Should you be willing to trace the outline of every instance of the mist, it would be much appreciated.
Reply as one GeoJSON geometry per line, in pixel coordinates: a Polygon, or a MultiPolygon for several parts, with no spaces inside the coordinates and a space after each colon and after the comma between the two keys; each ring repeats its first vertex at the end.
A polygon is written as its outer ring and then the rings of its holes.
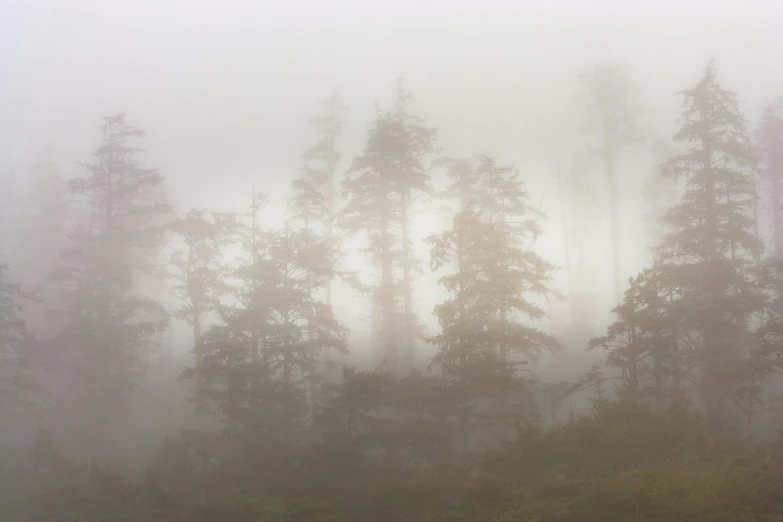
{"type": "MultiPolygon", "coordinates": [[[[0,324],[7,364],[0,368],[0,498],[41,498],[41,504],[8,501],[8,520],[97,520],[108,513],[159,520],[553,520],[561,498],[579,498],[587,476],[601,476],[610,498],[633,469],[651,481],[707,475],[741,451],[774,452],[783,423],[779,354],[781,232],[779,191],[783,81],[783,4],[771,1],[547,2],[342,2],[9,1],[0,6],[0,150],[3,297],[8,316],[0,324]],[[696,189],[701,170],[676,170],[699,145],[686,126],[697,119],[688,115],[688,90],[715,85],[729,112],[715,127],[737,125],[703,146],[711,170],[713,151],[741,181],[696,189]],[[125,494],[84,487],[107,502],[57,500],[58,479],[42,479],[29,459],[60,454],[75,468],[99,461],[123,479],[125,494]],[[95,335],[82,322],[100,294],[115,314],[95,335]],[[146,189],[112,205],[112,169],[146,189]],[[714,190],[702,234],[700,213],[687,214],[686,201],[714,190]],[[361,180],[393,171],[420,181],[394,181],[362,192],[361,180]],[[551,471],[571,490],[547,497],[547,507],[529,507],[552,480],[551,471]],[[112,363],[94,362],[132,328],[137,332],[112,363]],[[232,381],[232,357],[248,356],[247,382],[232,381]],[[264,327],[245,327],[238,313],[264,309],[264,327]],[[301,182],[325,177],[323,193],[311,200],[301,182]],[[154,509],[132,497],[132,488],[159,493],[154,509]],[[278,290],[291,287],[302,301],[285,311],[278,290]],[[689,240],[714,245],[715,254],[687,251],[689,240]],[[470,345],[498,353],[470,364],[470,345]],[[346,480],[335,478],[338,449],[345,452],[346,480]],[[414,483],[438,499],[429,504],[407,489],[414,483]],[[83,395],[71,395],[72,382],[88,383],[106,369],[83,395]],[[490,205],[497,186],[521,191],[490,205]],[[721,280],[715,264],[726,262],[738,279],[721,280]],[[472,504],[485,479],[501,481],[472,504]],[[176,492],[155,489],[168,479],[182,481],[176,492]],[[204,286],[200,302],[192,294],[194,277],[204,286]],[[474,372],[454,378],[448,365],[474,372]],[[208,458],[183,457],[198,446],[208,458]],[[241,496],[233,516],[227,498],[241,496]],[[460,274],[475,274],[474,288],[460,274]]],[[[697,520],[683,506],[638,508],[647,490],[640,486],[632,503],[610,502],[583,519],[626,519],[636,506],[636,520],[697,520]]],[[[756,507],[769,499],[735,495],[736,478],[720,476],[722,507],[706,514],[747,511],[761,521],[780,514],[756,507]]],[[[760,459],[735,472],[752,474],[760,459]]]]}

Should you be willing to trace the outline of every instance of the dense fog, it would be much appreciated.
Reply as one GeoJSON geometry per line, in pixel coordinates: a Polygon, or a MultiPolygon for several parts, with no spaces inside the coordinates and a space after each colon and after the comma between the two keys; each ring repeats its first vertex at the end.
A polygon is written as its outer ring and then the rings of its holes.
{"type": "Polygon", "coordinates": [[[783,424],[783,193],[783,3],[770,1],[550,2],[192,2],[9,0],[0,11],[0,520],[126,520],[383,521],[780,520],[780,433],[783,424]]]}

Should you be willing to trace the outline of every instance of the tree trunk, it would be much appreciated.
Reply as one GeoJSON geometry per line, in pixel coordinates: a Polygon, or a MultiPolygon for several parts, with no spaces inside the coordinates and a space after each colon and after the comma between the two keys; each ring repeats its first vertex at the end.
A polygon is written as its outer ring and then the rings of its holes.
{"type": "Polygon", "coordinates": [[[409,220],[407,212],[408,204],[407,197],[404,196],[402,201],[401,218],[401,255],[404,308],[404,313],[403,336],[405,347],[406,370],[412,373],[415,369],[415,337],[416,332],[414,311],[413,310],[413,296],[412,267],[409,240],[409,220]]]}
{"type": "Polygon", "coordinates": [[[617,213],[617,200],[618,196],[614,163],[615,162],[614,153],[610,145],[606,145],[604,155],[604,161],[606,169],[608,187],[611,236],[612,248],[612,258],[613,284],[615,303],[621,303],[624,285],[622,279],[619,232],[619,225],[617,213]]]}
{"type": "Polygon", "coordinates": [[[399,365],[396,335],[397,335],[396,314],[394,303],[394,285],[390,235],[387,224],[383,224],[381,232],[381,287],[379,291],[379,303],[381,307],[382,322],[381,335],[385,358],[393,374],[399,374],[399,365]]]}

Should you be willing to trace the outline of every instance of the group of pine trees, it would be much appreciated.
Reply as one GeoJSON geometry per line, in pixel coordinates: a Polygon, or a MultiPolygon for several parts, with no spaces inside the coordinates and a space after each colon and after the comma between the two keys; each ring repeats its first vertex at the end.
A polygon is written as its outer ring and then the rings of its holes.
{"type": "MultiPolygon", "coordinates": [[[[764,190],[757,181],[756,172],[762,167],[774,187],[780,175],[780,117],[769,111],[762,128],[769,141],[764,145],[765,157],[759,157],[751,141],[734,93],[721,87],[712,61],[695,87],[682,91],[683,111],[681,125],[674,138],[685,150],[661,164],[661,174],[682,182],[684,187],[680,202],[668,209],[663,218],[667,230],[656,250],[655,263],[632,279],[616,312],[617,318],[605,336],[590,343],[608,349],[608,364],[622,369],[623,388],[635,400],[646,398],[665,406],[673,393],[696,393],[706,415],[720,427],[738,406],[750,422],[755,411],[763,405],[764,383],[781,368],[781,339],[776,335],[779,325],[780,258],[765,250],[759,234],[758,202],[764,190]]],[[[780,205],[774,201],[773,220],[778,233],[780,205]]]]}
{"type": "MultiPolygon", "coordinates": [[[[29,455],[49,467],[44,477],[37,464],[17,473],[19,488],[43,500],[7,504],[21,520],[114,516],[160,520],[542,520],[558,509],[526,512],[540,494],[556,497],[562,514],[600,504],[596,485],[589,502],[572,489],[588,476],[640,462],[638,453],[656,448],[675,461],[705,447],[719,447],[742,421],[751,435],[759,412],[775,408],[765,399],[783,362],[783,216],[783,105],[768,106],[756,141],[751,138],[734,93],[721,87],[712,61],[695,87],[682,91],[682,122],[674,138],[681,150],[661,163],[659,174],[679,185],[680,201],[666,210],[653,264],[623,284],[616,203],[623,183],[617,156],[628,145],[643,139],[622,70],[598,68],[588,77],[590,145],[606,175],[611,231],[614,292],[623,294],[607,332],[584,347],[605,349],[605,361],[569,389],[593,388],[595,413],[540,432],[540,383],[528,363],[543,352],[560,350],[562,344],[547,325],[543,300],[561,298],[552,283],[557,267],[536,252],[544,211],[530,203],[523,172],[484,153],[449,158],[436,153],[438,132],[411,110],[412,96],[399,84],[392,109],[377,113],[361,153],[344,168],[339,147],[346,106],[333,94],[311,123],[318,139],[304,153],[285,225],[276,230],[264,226],[261,211],[269,196],[251,191],[246,210],[229,214],[196,208],[178,216],[167,202],[161,172],[142,166],[136,142],[143,134],[120,115],[104,119],[101,145],[65,193],[50,161],[36,166],[31,192],[10,245],[48,260],[50,270],[19,275],[33,286],[17,284],[13,265],[0,269],[0,407],[5,410],[51,398],[41,382],[56,382],[58,399],[70,404],[94,465],[76,472],[43,434],[29,455]],[[119,407],[142,377],[147,353],[174,317],[186,321],[192,330],[193,358],[180,377],[192,381],[192,397],[201,418],[198,428],[167,443],[142,481],[130,483],[95,463],[111,460],[119,407]],[[371,370],[338,366],[336,355],[349,352],[348,332],[332,309],[333,282],[338,278],[361,292],[376,310],[372,340],[384,363],[371,370]],[[426,239],[430,259],[417,259],[411,237],[414,207],[424,197],[446,201],[454,211],[449,228],[426,239]],[[425,334],[415,311],[415,281],[428,262],[448,296],[434,311],[440,329],[425,334]],[[371,283],[341,268],[342,237],[357,236],[376,273],[371,283]],[[774,243],[767,249],[759,234],[759,201],[770,187],[774,243]],[[180,305],[166,310],[152,290],[164,280],[180,305]],[[549,485],[526,491],[524,506],[505,487],[512,483],[549,485]],[[447,187],[433,187],[432,170],[445,169],[447,187]],[[53,483],[52,475],[80,477],[81,486],[53,483]],[[417,359],[423,342],[437,349],[432,361],[417,359]],[[589,504],[566,503],[569,494],[589,504]]],[[[664,521],[665,511],[643,515],[664,521]]]]}

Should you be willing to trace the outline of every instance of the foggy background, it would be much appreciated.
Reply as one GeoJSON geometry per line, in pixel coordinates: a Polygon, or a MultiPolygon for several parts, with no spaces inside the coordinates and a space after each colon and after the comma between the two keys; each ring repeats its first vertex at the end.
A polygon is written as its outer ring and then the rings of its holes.
{"type": "MultiPolygon", "coordinates": [[[[398,77],[416,97],[415,110],[440,130],[439,146],[446,155],[469,151],[496,155],[499,162],[517,165],[523,173],[533,201],[548,214],[539,253],[562,267],[564,262],[556,176],[569,168],[570,151],[580,147],[576,118],[577,75],[597,63],[625,64],[639,88],[638,101],[647,107],[646,124],[667,142],[674,131],[679,101],[673,93],[694,81],[707,59],[716,57],[723,83],[739,94],[740,105],[749,121],[757,121],[763,103],[783,91],[783,3],[774,1],[688,1],[626,2],[622,1],[480,2],[272,2],[136,1],[5,1],[0,20],[0,165],[22,177],[37,153],[50,144],[65,176],[79,169],[75,161],[89,158],[96,138],[95,126],[104,115],[125,111],[145,132],[148,163],[161,169],[178,210],[199,207],[242,211],[249,205],[251,188],[271,195],[265,215],[271,226],[277,226],[311,132],[307,122],[320,100],[335,88],[349,107],[342,144],[344,170],[359,151],[377,106],[390,105],[398,77]]],[[[642,151],[638,165],[626,164],[620,178],[624,276],[636,274],[648,254],[640,229],[640,187],[651,173],[648,153],[642,151]]],[[[362,334],[354,299],[338,289],[334,307],[355,336],[362,334]]],[[[427,278],[417,284],[418,310],[431,327],[430,311],[442,294],[427,278]]],[[[417,218],[421,237],[443,226],[443,218],[430,214],[417,218]]],[[[607,319],[613,301],[609,298],[596,309],[607,319]]],[[[595,249],[608,253],[608,226],[604,226],[603,244],[595,249]]],[[[362,260],[348,260],[348,266],[361,267],[362,260]]],[[[556,273],[564,291],[564,272],[556,273]]],[[[611,273],[603,270],[608,289],[611,273]]]]}
{"type": "MultiPolygon", "coordinates": [[[[5,1],[0,8],[0,169],[13,171],[23,185],[26,170],[48,145],[64,176],[72,176],[92,154],[102,116],[126,111],[134,125],[146,130],[144,163],[161,169],[177,212],[197,206],[226,211],[246,211],[253,189],[271,196],[263,214],[267,227],[280,226],[303,150],[314,137],[307,121],[334,88],[349,107],[342,143],[342,172],[361,150],[376,109],[390,107],[398,77],[415,97],[414,111],[440,130],[438,144],[443,155],[489,154],[520,169],[534,203],[547,213],[537,251],[560,267],[565,265],[558,179],[571,168],[571,156],[585,145],[578,128],[578,74],[600,63],[626,64],[639,89],[637,100],[646,110],[643,120],[650,132],[670,144],[681,100],[674,93],[694,83],[709,57],[716,58],[722,84],[739,94],[740,107],[753,128],[763,104],[783,92],[783,2],[747,1],[566,2],[356,2],[48,1],[5,1]]],[[[648,145],[624,158],[619,174],[623,276],[629,277],[650,261],[643,220],[647,210],[640,191],[654,171],[648,145]]],[[[603,215],[592,237],[598,299],[594,307],[599,329],[611,318],[612,298],[608,217],[603,215]]],[[[351,331],[351,349],[360,358],[365,349],[367,302],[343,285],[335,285],[335,313],[351,331]]],[[[416,282],[416,310],[431,332],[437,325],[430,311],[444,296],[430,273],[416,282]]],[[[414,241],[444,228],[451,216],[430,211],[415,217],[414,241]]],[[[344,246],[346,269],[366,270],[369,265],[350,242],[344,246]]],[[[176,324],[170,348],[183,355],[192,349],[185,327],[179,340],[176,324]]],[[[547,305],[556,323],[562,319],[564,302],[547,305]]],[[[567,293],[566,271],[556,271],[557,289],[567,293]]],[[[605,198],[603,173],[594,173],[598,194],[605,198]]],[[[421,343],[419,363],[428,361],[432,349],[421,343]]],[[[442,186],[439,172],[434,179],[436,187],[442,186]]],[[[418,258],[429,259],[423,246],[418,258]]]]}

